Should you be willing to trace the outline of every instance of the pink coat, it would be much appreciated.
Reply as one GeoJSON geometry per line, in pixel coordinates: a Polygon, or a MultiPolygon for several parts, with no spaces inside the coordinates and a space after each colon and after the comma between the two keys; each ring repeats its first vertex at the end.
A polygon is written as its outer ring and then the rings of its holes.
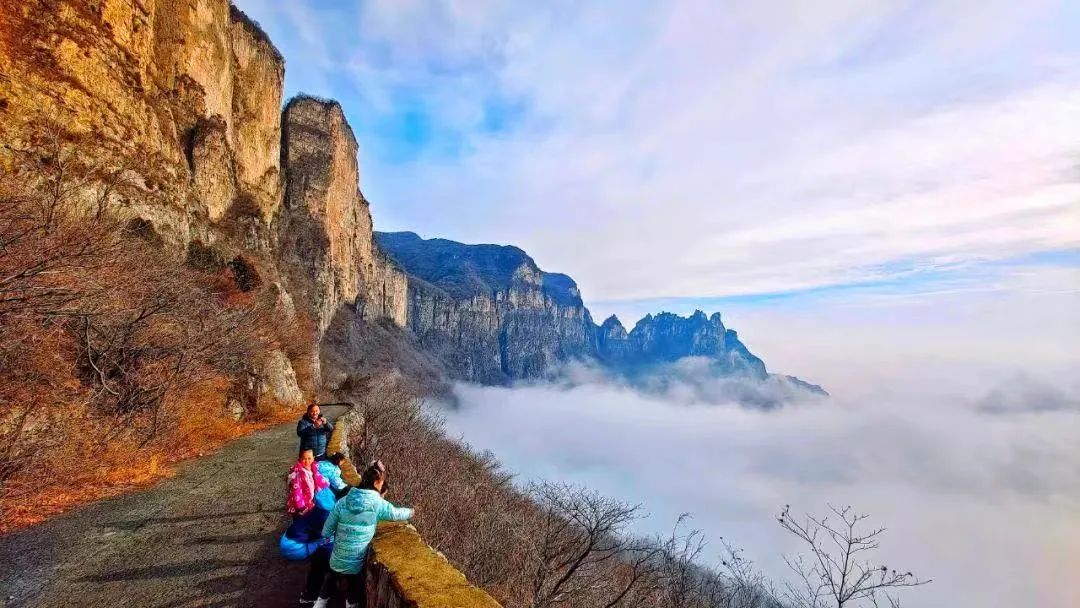
{"type": "Polygon", "coordinates": [[[301,463],[297,462],[288,474],[288,483],[287,512],[294,514],[298,514],[315,505],[314,497],[316,492],[329,486],[327,482],[314,466],[310,469],[304,467],[301,463]]]}

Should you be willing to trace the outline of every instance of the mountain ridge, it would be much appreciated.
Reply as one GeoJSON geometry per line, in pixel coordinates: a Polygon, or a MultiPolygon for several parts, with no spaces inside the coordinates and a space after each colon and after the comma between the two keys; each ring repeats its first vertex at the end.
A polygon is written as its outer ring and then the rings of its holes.
{"type": "Polygon", "coordinates": [[[448,368],[456,378],[488,384],[508,384],[518,380],[539,378],[561,364],[574,361],[595,361],[608,370],[631,378],[693,356],[708,359],[710,372],[716,376],[746,379],[758,382],[781,381],[809,394],[828,395],[821,387],[790,376],[770,374],[763,360],[752,353],[733,330],[724,326],[720,313],[708,315],[699,310],[685,317],[670,312],[650,313],[638,320],[629,332],[615,314],[596,325],[575,281],[567,274],[544,272],[524,250],[511,245],[467,244],[441,238],[425,239],[413,232],[374,232],[374,241],[379,250],[405,273],[408,289],[406,324],[418,338],[421,349],[452,354],[448,368]]]}

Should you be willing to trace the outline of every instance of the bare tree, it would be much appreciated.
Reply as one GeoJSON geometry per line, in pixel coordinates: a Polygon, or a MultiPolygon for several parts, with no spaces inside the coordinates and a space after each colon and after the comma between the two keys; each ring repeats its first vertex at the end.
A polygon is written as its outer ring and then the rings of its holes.
{"type": "MultiPolygon", "coordinates": [[[[204,268],[188,264],[181,252],[162,246],[146,220],[120,218],[119,201],[151,196],[125,180],[125,169],[89,164],[102,156],[93,146],[67,141],[51,130],[38,145],[26,150],[5,149],[0,169],[0,507],[20,503],[19,497],[48,489],[34,469],[45,462],[58,480],[65,476],[59,467],[81,473],[97,467],[102,455],[122,445],[136,450],[162,438],[172,443],[198,439],[191,429],[212,426],[225,409],[225,393],[246,383],[260,357],[286,343],[297,353],[309,347],[271,320],[276,296],[257,280],[260,260],[239,254],[224,267],[204,268]]],[[[219,245],[223,259],[231,246],[225,241],[219,245]]]]}
{"type": "Polygon", "coordinates": [[[699,605],[699,599],[701,587],[702,569],[696,563],[704,550],[706,545],[703,533],[696,529],[686,530],[685,526],[690,518],[690,514],[681,514],[670,534],[663,542],[660,560],[658,606],[665,608],[688,608],[699,605]]]}
{"type": "Polygon", "coordinates": [[[771,582],[755,567],[753,562],[744,555],[744,551],[721,538],[723,553],[721,557],[722,574],[719,578],[721,585],[707,585],[706,591],[712,599],[707,605],[719,608],[782,608],[782,602],[778,599],[778,595],[771,582]]]}
{"type": "Polygon", "coordinates": [[[785,506],[777,519],[781,527],[802,541],[810,553],[784,559],[797,578],[796,582],[786,584],[786,597],[797,608],[843,608],[856,605],[877,606],[883,601],[894,607],[899,606],[899,601],[892,591],[922,585],[931,581],[920,579],[910,572],[891,568],[871,561],[872,554],[880,547],[880,538],[886,528],[866,528],[868,515],[857,513],[849,505],[842,508],[829,505],[831,514],[820,518],[807,515],[801,519],[792,518],[789,506],[785,506]]]}
{"type": "Polygon", "coordinates": [[[563,483],[537,483],[530,486],[529,495],[540,509],[537,529],[529,530],[528,537],[522,539],[532,559],[531,606],[535,608],[580,603],[588,598],[589,605],[607,608],[617,606],[652,573],[661,549],[649,541],[629,538],[626,533],[629,526],[642,517],[639,505],[630,505],[577,486],[563,483]]]}

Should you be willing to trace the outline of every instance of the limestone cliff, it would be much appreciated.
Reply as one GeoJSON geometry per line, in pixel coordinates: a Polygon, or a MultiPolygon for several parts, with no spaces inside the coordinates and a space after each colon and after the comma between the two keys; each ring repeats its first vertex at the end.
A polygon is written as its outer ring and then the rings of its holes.
{"type": "Polygon", "coordinates": [[[40,148],[43,134],[70,140],[93,139],[95,158],[83,159],[104,172],[122,168],[141,196],[132,197],[126,212],[149,221],[170,242],[183,245],[194,239],[213,241],[221,236],[215,228],[241,200],[243,211],[267,223],[280,204],[280,114],[284,68],[283,58],[259,29],[225,0],[71,0],[65,1],[29,0],[0,4],[0,139],[12,149],[40,148]]]}
{"type": "Polygon", "coordinates": [[[516,247],[489,245],[466,245],[443,239],[424,240],[413,233],[375,233],[378,246],[409,273],[407,322],[423,348],[438,355],[455,377],[483,383],[504,383],[513,379],[537,377],[558,362],[586,355],[592,351],[591,319],[583,305],[576,284],[567,276],[542,272],[531,258],[516,247]]]}
{"type": "Polygon", "coordinates": [[[307,305],[320,332],[325,332],[341,304],[354,305],[363,311],[363,318],[389,317],[402,326],[405,321],[405,276],[376,252],[372,240],[372,222],[368,203],[358,190],[357,142],[338,103],[304,96],[292,99],[284,110],[283,158],[286,180],[285,202],[277,224],[279,258],[298,299],[307,305]]]}
{"type": "Polygon", "coordinates": [[[633,377],[664,372],[671,364],[692,358],[707,365],[707,375],[790,385],[793,390],[823,394],[820,388],[792,378],[769,375],[763,362],[740,341],[736,332],[725,327],[718,312],[709,317],[699,310],[686,318],[670,313],[644,316],[629,333],[615,315],[595,326],[575,282],[566,275],[543,272],[525,252],[512,246],[467,245],[443,239],[423,239],[412,232],[375,233],[377,245],[408,273],[408,299],[407,322],[424,349],[438,358],[455,378],[495,385],[545,375],[560,363],[575,360],[596,362],[614,373],[633,377]]]}
{"type": "Polygon", "coordinates": [[[725,328],[718,312],[708,317],[700,310],[685,318],[671,313],[649,314],[639,320],[632,331],[627,334],[616,317],[609,318],[601,329],[597,355],[606,365],[623,369],[673,362],[686,357],[708,357],[718,373],[742,376],[762,380],[768,376],[764,362],[750,352],[738,338],[736,332],[725,328]]]}
{"type": "Polygon", "coordinates": [[[342,305],[355,309],[362,319],[388,318],[399,326],[405,323],[406,277],[373,248],[369,207],[359,191],[356,141],[338,104],[302,97],[292,101],[282,113],[284,60],[260,28],[226,0],[27,0],[0,4],[0,169],[6,155],[26,152],[49,153],[61,143],[75,147],[80,170],[117,184],[109,204],[115,211],[198,263],[252,254],[287,299],[313,319],[319,341],[342,305]]]}

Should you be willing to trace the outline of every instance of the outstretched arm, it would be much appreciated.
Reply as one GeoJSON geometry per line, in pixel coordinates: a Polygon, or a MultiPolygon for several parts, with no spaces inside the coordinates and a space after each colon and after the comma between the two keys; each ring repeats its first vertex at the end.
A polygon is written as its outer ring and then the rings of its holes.
{"type": "Polygon", "coordinates": [[[415,511],[411,508],[401,507],[397,507],[388,501],[382,499],[378,513],[378,519],[382,521],[404,521],[410,519],[415,511]]]}

